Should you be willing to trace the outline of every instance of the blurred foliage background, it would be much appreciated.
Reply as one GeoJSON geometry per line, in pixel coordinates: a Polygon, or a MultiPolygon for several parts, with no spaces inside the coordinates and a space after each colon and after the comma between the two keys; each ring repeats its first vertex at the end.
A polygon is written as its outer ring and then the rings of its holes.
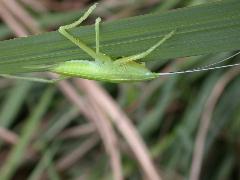
{"type": "MultiPolygon", "coordinates": [[[[36,83],[0,78],[0,160],[1,164],[0,179],[27,179],[31,180],[44,179],[118,179],[134,179],[189,179],[193,180],[202,179],[210,180],[240,179],[240,85],[240,70],[238,67],[206,72],[165,77],[147,82],[122,84],[115,84],[96,82],[79,79],[74,79],[68,82],[64,81],[54,85],[36,83]]],[[[54,30],[59,26],[76,20],[88,6],[95,2],[90,0],[41,0],[1,0],[0,5],[0,39],[3,40],[54,30]]],[[[174,9],[214,2],[210,0],[99,0],[100,7],[95,14],[107,21],[150,13],[159,13],[174,9]]],[[[216,54],[209,54],[198,56],[174,59],[169,63],[158,61],[152,61],[147,64],[155,71],[172,71],[179,67],[186,68],[192,68],[220,60],[232,55],[232,52],[223,52],[216,54]]],[[[240,57],[236,56],[232,61],[239,61],[240,57]]]]}

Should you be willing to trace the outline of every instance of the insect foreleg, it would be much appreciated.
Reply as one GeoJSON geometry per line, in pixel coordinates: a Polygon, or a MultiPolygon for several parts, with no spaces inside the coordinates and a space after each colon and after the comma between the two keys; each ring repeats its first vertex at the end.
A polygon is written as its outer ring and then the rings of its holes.
{"type": "Polygon", "coordinates": [[[99,35],[99,23],[101,22],[101,18],[99,17],[98,17],[95,22],[95,26],[96,40],[96,52],[98,55],[99,51],[99,42],[100,44],[99,35]]]}
{"type": "Polygon", "coordinates": [[[95,59],[96,61],[105,62],[110,62],[112,61],[111,57],[105,54],[100,52],[100,40],[99,25],[101,21],[101,19],[102,18],[98,17],[95,22],[95,26],[96,42],[96,50],[97,58],[95,59]]]}
{"type": "Polygon", "coordinates": [[[175,33],[175,31],[176,30],[172,31],[166,35],[159,41],[154,45],[147,50],[141,53],[134,55],[126,57],[121,58],[116,60],[114,63],[123,64],[121,63],[126,63],[131,61],[135,61],[141,59],[142,59],[148,55],[155,50],[158,46],[162,45],[165,41],[172,37],[175,33]]]}
{"type": "Polygon", "coordinates": [[[68,25],[61,26],[60,28],[65,29],[71,29],[78,26],[85,20],[86,20],[96,7],[97,3],[96,3],[90,7],[84,14],[83,16],[79,18],[80,19],[68,25]]]}

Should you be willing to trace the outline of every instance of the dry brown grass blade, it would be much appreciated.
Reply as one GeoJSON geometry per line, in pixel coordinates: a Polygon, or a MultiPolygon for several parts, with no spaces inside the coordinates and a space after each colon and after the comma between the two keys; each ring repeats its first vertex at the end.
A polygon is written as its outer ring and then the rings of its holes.
{"type": "Polygon", "coordinates": [[[122,173],[120,159],[120,154],[117,148],[115,147],[116,145],[117,138],[114,131],[110,125],[111,124],[107,124],[108,119],[107,121],[102,113],[102,112],[97,109],[97,113],[96,111],[96,107],[91,105],[85,101],[81,98],[76,90],[70,84],[65,81],[59,82],[59,86],[61,90],[70,101],[77,106],[82,113],[91,121],[95,124],[97,128],[99,133],[101,136],[108,154],[110,158],[114,176],[118,180],[122,179],[122,173]]]}
{"type": "Polygon", "coordinates": [[[224,91],[226,87],[234,78],[240,74],[240,69],[238,68],[232,68],[221,78],[219,80],[214,87],[212,92],[209,97],[205,107],[201,118],[200,121],[199,129],[198,130],[194,148],[193,154],[189,179],[192,180],[197,180],[200,178],[200,174],[204,153],[204,148],[207,135],[208,131],[211,121],[213,113],[214,110],[219,99],[224,91]]]}
{"type": "Polygon", "coordinates": [[[16,36],[21,37],[27,36],[28,35],[28,31],[22,26],[8,10],[3,2],[4,1],[0,1],[0,15],[2,19],[16,35],[16,36]]]}
{"type": "Polygon", "coordinates": [[[59,160],[57,161],[56,166],[59,171],[64,171],[69,168],[76,163],[90,150],[99,142],[99,138],[95,135],[93,135],[93,136],[84,141],[79,147],[75,149],[70,153],[59,160]]]}
{"type": "MultiPolygon", "coordinates": [[[[1,79],[0,82],[0,89],[2,89],[12,86],[13,82],[8,80],[9,79],[1,79]]],[[[0,16],[1,16],[1,15],[0,14],[0,16]]]]}
{"type": "Polygon", "coordinates": [[[95,125],[92,123],[85,123],[87,124],[72,127],[63,131],[63,132],[57,137],[63,139],[74,138],[78,138],[80,136],[86,135],[94,132],[96,129],[95,125]]]}
{"type": "Polygon", "coordinates": [[[35,11],[40,12],[47,12],[47,8],[43,6],[45,5],[42,4],[42,1],[34,0],[22,0],[20,1],[34,9],[35,11]]]}
{"type": "Polygon", "coordinates": [[[22,21],[27,28],[34,34],[38,34],[38,33],[42,32],[37,22],[27,13],[17,1],[13,0],[2,0],[1,3],[5,5],[14,16],[15,14],[15,19],[17,19],[17,18],[22,21]]]}
{"type": "Polygon", "coordinates": [[[149,152],[145,144],[137,131],[131,121],[119,107],[113,99],[98,85],[92,81],[81,79],[76,79],[75,81],[79,88],[81,88],[89,97],[93,98],[98,105],[109,115],[116,126],[128,143],[130,147],[137,159],[144,172],[148,178],[148,179],[155,180],[161,179],[152,161],[151,160],[149,152]]]}
{"type": "Polygon", "coordinates": [[[107,116],[100,108],[96,103],[95,100],[91,98],[90,101],[90,102],[92,109],[95,113],[95,118],[93,118],[97,121],[96,123],[99,127],[99,131],[102,135],[103,142],[105,143],[105,147],[108,154],[111,160],[111,165],[113,170],[114,180],[123,180],[122,166],[121,163],[121,157],[118,145],[118,138],[112,126],[108,117],[107,116]]]}
{"type": "Polygon", "coordinates": [[[18,140],[18,135],[13,132],[9,131],[9,130],[2,127],[0,127],[0,139],[7,143],[8,143],[12,145],[16,144],[18,140]]]}
{"type": "Polygon", "coordinates": [[[45,6],[46,7],[51,10],[60,11],[72,10],[76,9],[80,9],[84,7],[85,5],[86,7],[86,5],[89,0],[80,0],[82,1],[76,0],[61,1],[53,0],[43,0],[42,2],[45,6]]]}

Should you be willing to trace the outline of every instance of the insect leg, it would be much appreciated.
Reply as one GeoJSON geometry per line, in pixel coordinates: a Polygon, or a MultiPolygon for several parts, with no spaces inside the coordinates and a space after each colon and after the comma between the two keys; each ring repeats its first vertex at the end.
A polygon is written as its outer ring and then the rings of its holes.
{"type": "Polygon", "coordinates": [[[175,30],[172,31],[166,35],[159,41],[154,45],[147,50],[141,53],[134,55],[126,57],[121,58],[116,60],[114,63],[120,63],[118,64],[126,63],[131,61],[135,61],[141,59],[145,57],[155,50],[158,46],[162,45],[165,41],[172,37],[175,33],[175,30]]]}
{"type": "Polygon", "coordinates": [[[1,77],[13,79],[24,80],[35,82],[48,83],[55,83],[62,80],[69,78],[67,77],[60,77],[56,79],[52,79],[52,80],[40,78],[28,77],[18,76],[6,74],[0,74],[1,77]]]}
{"type": "Polygon", "coordinates": [[[70,34],[67,30],[71,29],[81,24],[92,12],[96,7],[96,4],[95,4],[89,8],[87,12],[85,12],[83,16],[78,20],[69,25],[61,26],[58,31],[65,37],[71,41],[71,42],[75,44],[84,51],[88,54],[95,59],[99,58],[98,57],[97,55],[92,48],[91,48],[84,43],[78,38],[77,38],[70,34]]]}
{"type": "Polygon", "coordinates": [[[95,22],[95,26],[96,40],[96,52],[98,55],[99,51],[99,41],[100,43],[99,36],[99,23],[101,22],[101,18],[99,17],[98,17],[95,22]]]}
{"type": "Polygon", "coordinates": [[[88,17],[93,11],[96,7],[97,3],[96,3],[90,7],[84,14],[83,16],[79,18],[80,19],[68,25],[62,26],[61,27],[61,28],[66,29],[71,29],[78,26],[79,25],[85,20],[88,18],[88,17]]]}
{"type": "Polygon", "coordinates": [[[95,26],[96,42],[96,50],[97,58],[95,58],[96,61],[103,62],[110,62],[112,61],[111,57],[105,54],[100,52],[100,40],[99,25],[101,21],[101,19],[102,18],[98,17],[95,22],[95,26]]]}

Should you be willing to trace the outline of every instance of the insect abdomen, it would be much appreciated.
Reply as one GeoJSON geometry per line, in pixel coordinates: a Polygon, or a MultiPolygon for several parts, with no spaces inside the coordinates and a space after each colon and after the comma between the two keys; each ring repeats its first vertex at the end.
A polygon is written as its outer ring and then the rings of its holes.
{"type": "Polygon", "coordinates": [[[146,66],[133,62],[125,64],[127,65],[122,65],[116,64],[113,62],[108,62],[104,63],[96,61],[80,60],[71,60],[73,61],[68,61],[60,64],[51,69],[53,72],[67,76],[75,76],[83,78],[95,80],[99,80],[111,82],[125,82],[136,81],[149,80],[158,77],[157,73],[153,73],[146,68],[144,67],[146,66]]]}

